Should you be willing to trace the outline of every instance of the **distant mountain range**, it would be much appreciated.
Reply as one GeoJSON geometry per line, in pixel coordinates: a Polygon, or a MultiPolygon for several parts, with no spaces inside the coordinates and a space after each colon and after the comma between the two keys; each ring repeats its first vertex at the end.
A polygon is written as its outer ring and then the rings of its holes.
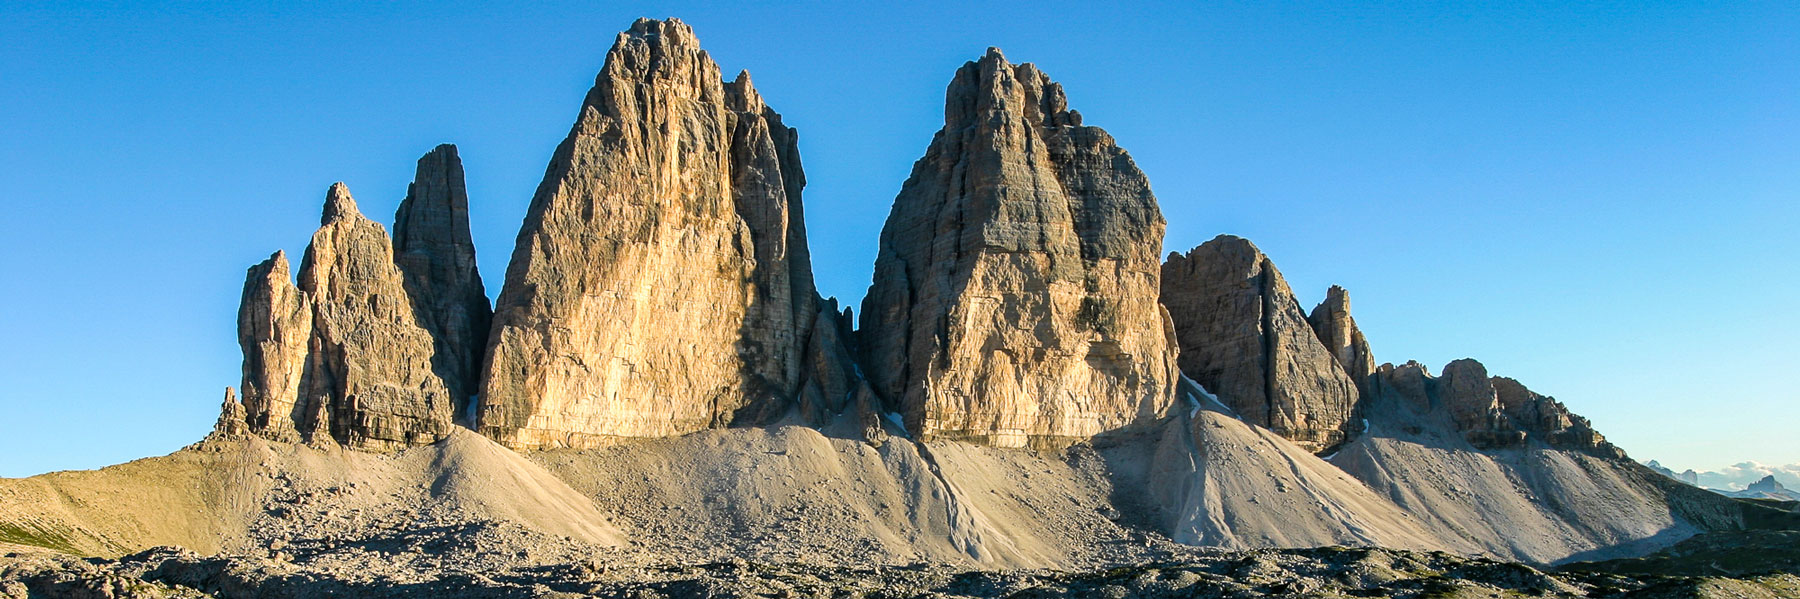
{"type": "Polygon", "coordinates": [[[1773,494],[1785,499],[1800,500],[1800,468],[1800,464],[1773,466],[1750,461],[1742,462],[1717,471],[1696,471],[1691,468],[1678,473],[1655,460],[1650,460],[1644,464],[1656,472],[1691,485],[1702,487],[1735,497],[1762,497],[1768,494],[1773,494]]]}

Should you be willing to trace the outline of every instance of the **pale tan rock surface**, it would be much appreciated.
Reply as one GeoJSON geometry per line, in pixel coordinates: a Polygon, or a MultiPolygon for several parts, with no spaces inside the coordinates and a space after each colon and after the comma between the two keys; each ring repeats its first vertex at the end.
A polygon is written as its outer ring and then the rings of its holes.
{"type": "Polygon", "coordinates": [[[249,429],[268,438],[286,441],[298,441],[311,416],[301,398],[305,391],[303,381],[312,329],[312,302],[292,282],[289,264],[284,252],[277,251],[273,256],[249,269],[238,313],[238,338],[244,356],[241,387],[249,429]]]}
{"type": "Polygon", "coordinates": [[[1355,431],[1359,396],[1356,385],[1310,325],[1287,283],[1266,255],[1247,240],[1223,234],[1185,254],[1171,253],[1162,267],[1161,300],[1171,314],[1179,343],[1181,370],[1208,389],[1250,423],[1265,427],[1315,453],[1342,442],[1355,431]]]}
{"type": "Polygon", "coordinates": [[[1374,396],[1386,396],[1391,404],[1404,406],[1412,416],[1410,427],[1416,429],[1434,429],[1461,436],[1473,449],[1484,450],[1526,447],[1534,441],[1553,448],[1579,451],[1603,458],[1623,458],[1625,454],[1596,431],[1588,420],[1571,412],[1560,402],[1532,391],[1514,379],[1491,376],[1479,361],[1464,358],[1446,365],[1443,375],[1433,378],[1424,367],[1414,362],[1398,367],[1384,364],[1371,380],[1374,396]]]}
{"type": "Polygon", "coordinates": [[[874,278],[863,304],[861,339],[873,388],[902,412],[908,429],[923,439],[958,439],[1009,447],[1040,443],[1059,444],[1156,418],[1170,405],[1176,372],[1167,316],[1157,303],[1158,259],[1164,223],[1144,175],[1102,129],[1082,126],[1079,113],[1069,110],[1061,87],[1030,64],[1013,65],[992,48],[986,56],[959,69],[948,89],[945,123],[897,197],[882,233],[874,278]]]}
{"type": "Polygon", "coordinates": [[[1470,358],[1450,362],[1436,378],[1418,362],[1381,366],[1371,381],[1372,393],[1365,408],[1370,430],[1342,447],[1331,461],[1422,519],[1434,530],[1454,531],[1487,544],[1489,552],[1503,558],[1536,562],[1553,561],[1578,555],[1588,560],[1639,554],[1674,543],[1702,529],[1718,526],[1716,509],[1705,504],[1711,497],[1683,498],[1679,483],[1663,484],[1659,476],[1630,460],[1555,400],[1531,392],[1512,379],[1490,376],[1484,365],[1470,358]]]}
{"type": "Polygon", "coordinates": [[[221,407],[220,414],[216,421],[213,434],[224,437],[241,437],[249,433],[247,412],[232,387],[226,387],[224,399],[221,407]]]}
{"type": "Polygon", "coordinates": [[[764,105],[744,75],[728,86],[685,23],[642,19],[618,37],[581,109],[579,120],[557,151],[526,216],[496,308],[478,420],[480,431],[514,448],[593,446],[625,438],[675,435],[742,421],[761,421],[786,410],[800,390],[802,358],[817,312],[797,195],[803,182],[792,132],[764,105]]]}
{"type": "Polygon", "coordinates": [[[393,241],[395,261],[405,275],[404,282],[421,325],[432,332],[434,343],[433,367],[451,393],[458,418],[465,414],[468,400],[480,389],[479,377],[492,311],[478,271],[470,228],[463,166],[454,144],[442,144],[419,159],[415,176],[395,215],[393,241]]]}
{"type": "Polygon", "coordinates": [[[1334,285],[1328,290],[1326,299],[1315,307],[1307,318],[1320,340],[1356,385],[1360,396],[1366,397],[1369,393],[1369,378],[1378,369],[1369,344],[1351,314],[1349,293],[1344,288],[1334,285]]]}
{"type": "MultiPolygon", "coordinates": [[[[434,360],[445,347],[427,327],[436,322],[418,312],[385,229],[362,215],[342,182],[328,190],[320,228],[314,234],[301,266],[297,285],[289,281],[286,257],[280,252],[249,270],[239,313],[239,340],[244,352],[242,412],[246,430],[269,439],[288,442],[340,443],[357,449],[390,450],[434,442],[449,433],[454,415],[455,398],[434,360]]],[[[222,423],[234,408],[228,401],[221,416],[222,423]]],[[[429,265],[430,259],[420,257],[419,265],[429,265]]],[[[466,214],[460,220],[466,234],[466,214]]]]}
{"type": "Polygon", "coordinates": [[[303,401],[329,414],[329,423],[314,423],[338,442],[356,448],[384,450],[432,443],[449,433],[454,415],[454,397],[432,366],[436,348],[431,332],[422,327],[404,283],[404,275],[394,261],[393,245],[383,227],[361,215],[346,186],[338,182],[329,190],[320,229],[314,234],[299,273],[298,288],[312,300],[313,320],[303,401]]]}

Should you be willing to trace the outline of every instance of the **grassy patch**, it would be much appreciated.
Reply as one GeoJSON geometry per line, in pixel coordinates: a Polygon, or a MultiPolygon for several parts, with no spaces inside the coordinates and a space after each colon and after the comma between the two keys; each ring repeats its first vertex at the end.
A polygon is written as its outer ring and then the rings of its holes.
{"type": "Polygon", "coordinates": [[[67,531],[52,530],[34,525],[0,522],[0,542],[39,547],[77,555],[81,553],[74,545],[67,531]]]}

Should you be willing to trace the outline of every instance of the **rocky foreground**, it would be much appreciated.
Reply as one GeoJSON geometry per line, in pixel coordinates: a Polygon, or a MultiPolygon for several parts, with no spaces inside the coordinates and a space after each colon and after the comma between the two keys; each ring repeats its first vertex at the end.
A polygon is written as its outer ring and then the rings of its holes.
{"type": "Polygon", "coordinates": [[[1380,597],[1409,598],[1545,597],[1617,598],[1779,598],[1800,596],[1800,577],[1790,573],[1740,573],[1721,568],[1718,574],[1611,573],[1595,567],[1547,571],[1520,564],[1458,557],[1447,553],[1342,547],[1236,552],[1193,550],[1177,558],[1123,567],[1074,572],[1044,570],[993,572],[932,565],[852,569],[805,563],[767,564],[737,560],[713,563],[610,566],[605,559],[578,559],[554,563],[534,563],[526,549],[508,545],[484,546],[481,529],[395,538],[390,543],[303,550],[279,557],[204,557],[176,547],[158,547],[114,560],[80,558],[38,551],[0,553],[0,597],[295,597],[595,597],[645,599],[667,597],[1146,597],[1380,597]]]}

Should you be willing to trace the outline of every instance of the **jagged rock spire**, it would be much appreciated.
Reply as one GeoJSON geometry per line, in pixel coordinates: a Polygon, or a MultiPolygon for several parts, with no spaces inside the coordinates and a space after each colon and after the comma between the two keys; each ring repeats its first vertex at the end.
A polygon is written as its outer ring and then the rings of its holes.
{"type": "Polygon", "coordinates": [[[278,250],[270,258],[248,269],[238,314],[238,340],[244,356],[241,381],[242,400],[249,429],[269,438],[285,441],[299,441],[301,428],[306,418],[302,398],[305,394],[304,376],[313,321],[311,299],[293,284],[286,254],[278,250]]]}
{"type": "Polygon", "coordinates": [[[1328,290],[1326,299],[1315,307],[1306,318],[1320,340],[1357,387],[1360,397],[1367,397],[1369,393],[1369,378],[1375,373],[1376,365],[1369,344],[1351,315],[1349,293],[1342,287],[1334,285],[1328,290]]]}
{"type": "Polygon", "coordinates": [[[1172,253],[1162,267],[1162,301],[1172,316],[1179,341],[1181,370],[1213,392],[1248,422],[1263,426],[1315,452],[1325,450],[1347,439],[1358,408],[1358,388],[1313,330],[1292,291],[1272,262],[1248,240],[1223,234],[1185,254],[1172,253]]]}
{"type": "Polygon", "coordinates": [[[960,68],[946,91],[945,123],[901,189],[882,232],[874,279],[863,304],[862,340],[873,387],[903,412],[908,429],[922,436],[974,440],[1001,446],[1063,442],[1122,427],[1165,413],[1177,378],[1167,316],[1157,303],[1158,256],[1165,225],[1145,176],[1102,129],[1081,126],[1080,115],[1069,110],[1061,87],[1030,64],[1012,65],[994,48],[983,57],[960,68]]]}
{"type": "MultiPolygon", "coordinates": [[[[301,265],[297,285],[289,281],[289,264],[281,251],[249,270],[239,314],[239,339],[245,353],[242,410],[246,430],[279,441],[337,442],[358,449],[386,450],[433,442],[448,434],[454,412],[454,395],[433,364],[439,346],[427,319],[420,317],[394,255],[394,245],[381,225],[363,217],[345,184],[335,183],[327,193],[318,230],[313,236],[301,265]]],[[[231,418],[232,404],[228,399],[222,419],[231,418]]]]}
{"type": "Polygon", "coordinates": [[[416,174],[395,214],[393,242],[395,261],[404,273],[405,287],[423,326],[432,331],[435,345],[434,368],[453,395],[457,416],[463,416],[466,403],[480,388],[479,374],[493,312],[479,275],[470,227],[463,166],[454,144],[441,144],[418,160],[416,174]]]}
{"type": "Polygon", "coordinates": [[[806,252],[799,194],[802,184],[794,133],[765,105],[745,75],[728,85],[687,24],[643,19],[617,38],[568,138],[559,146],[521,229],[496,309],[478,419],[480,431],[512,447],[587,446],[617,438],[680,434],[740,420],[758,421],[788,409],[807,375],[800,366],[819,307],[806,252]]]}
{"type": "Polygon", "coordinates": [[[431,332],[420,326],[401,271],[395,264],[392,243],[383,227],[361,215],[346,186],[337,182],[329,191],[320,229],[313,236],[298,274],[298,286],[313,302],[313,321],[303,400],[331,417],[328,429],[314,418],[314,437],[324,431],[340,443],[359,448],[388,449],[432,442],[447,434],[453,414],[453,396],[432,367],[435,346],[431,332]]]}

